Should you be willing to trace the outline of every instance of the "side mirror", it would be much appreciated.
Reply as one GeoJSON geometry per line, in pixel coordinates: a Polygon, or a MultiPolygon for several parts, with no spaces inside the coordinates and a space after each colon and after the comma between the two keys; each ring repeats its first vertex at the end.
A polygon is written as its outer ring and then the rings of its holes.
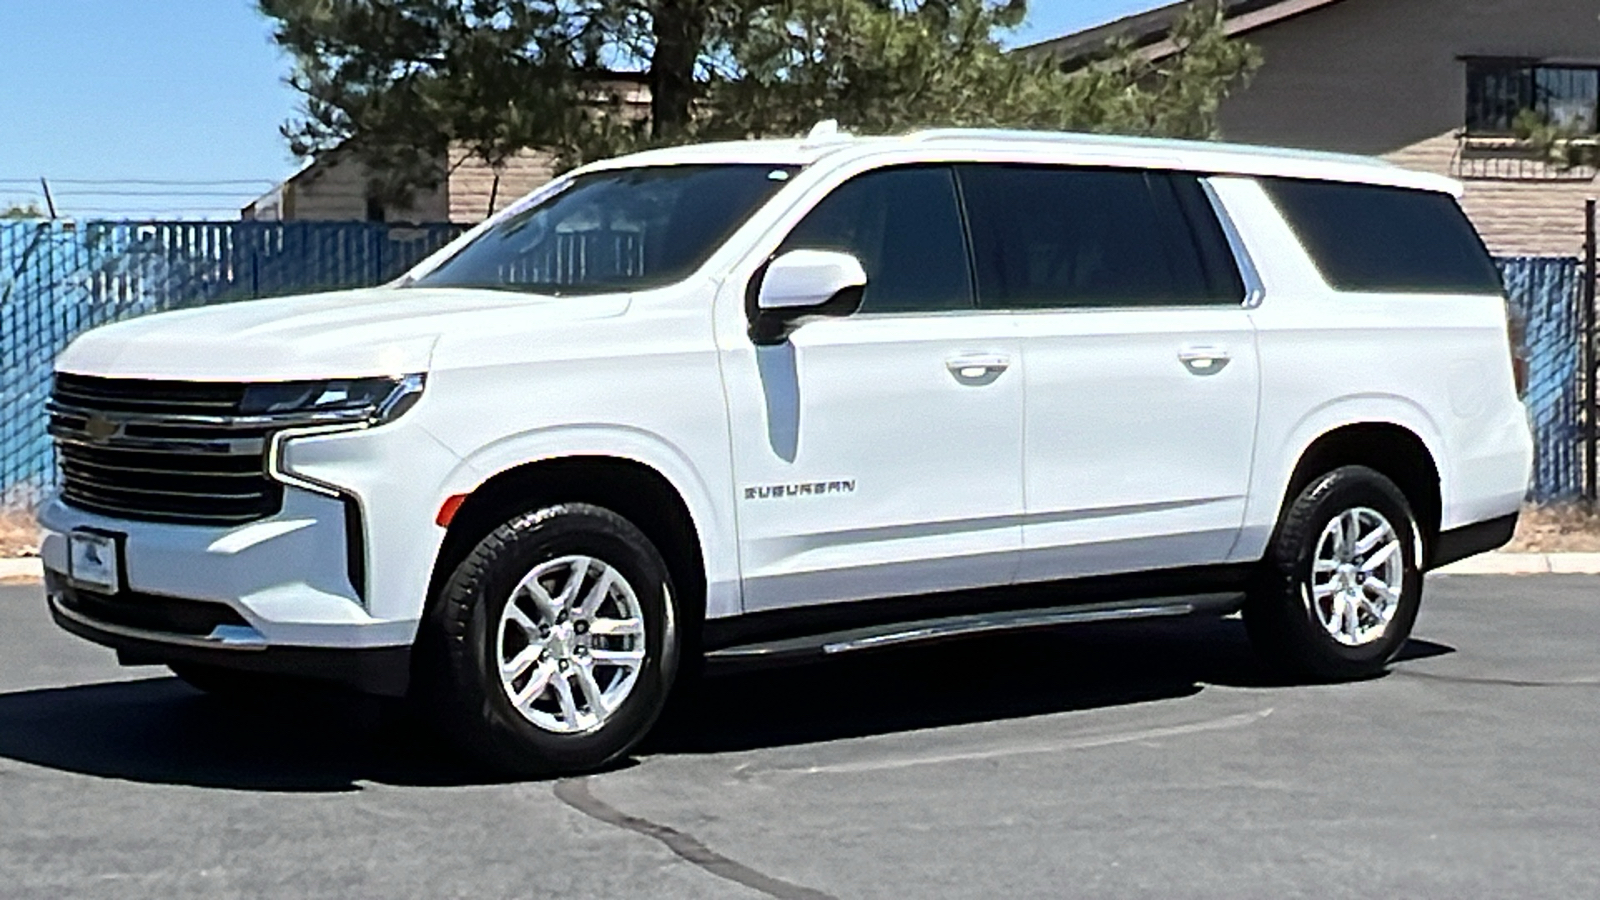
{"type": "Polygon", "coordinates": [[[848,253],[818,250],[793,250],[778,257],[769,263],[760,277],[751,318],[751,337],[758,344],[780,344],[802,319],[815,316],[848,315],[858,308],[868,279],[859,259],[848,253]]]}

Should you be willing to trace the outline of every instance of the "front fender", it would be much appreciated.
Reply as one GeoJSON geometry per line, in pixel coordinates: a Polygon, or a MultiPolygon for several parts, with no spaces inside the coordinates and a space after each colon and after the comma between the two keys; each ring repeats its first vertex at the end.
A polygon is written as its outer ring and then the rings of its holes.
{"type": "Polygon", "coordinates": [[[682,449],[664,436],[631,426],[611,424],[581,424],[537,428],[504,436],[469,453],[444,482],[438,503],[451,496],[472,493],[494,476],[529,463],[573,457],[615,458],[645,466],[660,474],[682,498],[699,536],[707,583],[706,612],[708,618],[736,614],[741,611],[737,557],[725,549],[737,546],[728,479],[709,478],[682,449]]]}

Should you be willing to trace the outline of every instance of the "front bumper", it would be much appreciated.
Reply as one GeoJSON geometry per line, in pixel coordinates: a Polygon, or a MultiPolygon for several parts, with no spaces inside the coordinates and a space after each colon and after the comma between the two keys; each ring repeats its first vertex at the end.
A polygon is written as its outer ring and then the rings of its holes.
{"type": "MultiPolygon", "coordinates": [[[[50,584],[66,587],[68,536],[73,530],[88,529],[122,535],[120,565],[122,581],[117,597],[152,608],[166,601],[213,603],[235,616],[227,624],[247,639],[264,645],[348,650],[409,645],[415,637],[416,618],[387,618],[373,614],[356,589],[361,579],[353,576],[351,542],[361,536],[346,527],[347,506],[338,499],[288,487],[280,513],[245,525],[209,527],[115,519],[81,510],[52,498],[38,514],[43,533],[41,554],[50,584]]],[[[150,631],[149,640],[160,641],[168,630],[159,618],[137,617],[132,621],[102,623],[150,631]]]]}
{"type": "Polygon", "coordinates": [[[173,616],[170,627],[182,630],[163,630],[140,605],[161,599],[135,595],[122,601],[129,609],[113,611],[108,604],[82,595],[57,573],[46,571],[48,604],[55,623],[70,633],[116,650],[120,662],[126,665],[188,663],[319,681],[380,696],[404,696],[409,685],[410,645],[352,648],[268,645],[250,627],[224,623],[200,634],[194,626],[206,624],[203,617],[217,612],[194,607],[212,607],[218,604],[196,604],[191,601],[167,601],[164,605],[191,612],[191,616],[173,616]]]}

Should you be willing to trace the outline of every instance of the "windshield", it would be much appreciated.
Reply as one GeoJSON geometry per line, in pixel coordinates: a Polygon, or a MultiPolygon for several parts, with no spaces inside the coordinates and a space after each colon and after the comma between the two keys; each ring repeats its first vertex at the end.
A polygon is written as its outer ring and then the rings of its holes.
{"type": "Polygon", "coordinates": [[[577,177],[560,190],[494,225],[442,264],[413,282],[415,286],[502,289],[554,295],[614,292],[656,287],[682,280],[700,266],[721,242],[787,181],[797,168],[742,164],[646,167],[598,172],[577,177]]]}

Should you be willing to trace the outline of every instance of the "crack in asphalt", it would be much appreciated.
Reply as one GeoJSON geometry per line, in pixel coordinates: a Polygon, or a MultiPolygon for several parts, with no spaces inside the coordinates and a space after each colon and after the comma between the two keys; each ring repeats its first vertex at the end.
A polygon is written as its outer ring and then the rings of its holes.
{"type": "Polygon", "coordinates": [[[1592,677],[1564,679],[1540,680],[1454,675],[1426,672],[1403,668],[1396,668],[1392,670],[1403,675],[1430,680],[1453,683],[1519,687],[1591,687],[1600,686],[1600,678],[1592,677]]]}
{"type": "Polygon", "coordinates": [[[568,806],[598,821],[643,835],[658,841],[682,859],[717,877],[737,883],[781,900],[836,900],[832,895],[770,876],[718,853],[690,834],[621,811],[594,796],[588,786],[589,776],[558,780],[553,787],[553,794],[568,806]]]}
{"type": "Polygon", "coordinates": [[[973,749],[946,753],[892,757],[796,767],[743,765],[734,770],[733,777],[744,782],[756,776],[780,774],[801,775],[867,773],[930,765],[987,760],[1023,755],[1055,753],[1158,740],[1196,733],[1246,726],[1262,721],[1273,713],[1273,707],[1260,710],[1183,724],[1093,735],[1081,735],[1048,742],[973,749]]]}

